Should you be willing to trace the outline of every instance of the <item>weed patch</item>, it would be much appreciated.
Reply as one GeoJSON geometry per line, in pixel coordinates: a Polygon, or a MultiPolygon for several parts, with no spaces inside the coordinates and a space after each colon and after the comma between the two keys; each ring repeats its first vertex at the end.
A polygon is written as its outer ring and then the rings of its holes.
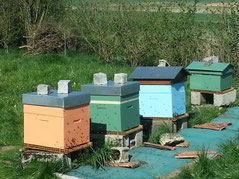
{"type": "Polygon", "coordinates": [[[221,151],[222,155],[212,160],[208,159],[204,154],[199,156],[198,160],[192,168],[187,168],[182,171],[177,178],[180,179],[187,178],[194,179],[201,178],[205,179],[210,178],[217,178],[221,179],[226,178],[237,178],[239,175],[239,170],[238,172],[239,164],[239,158],[238,139],[234,140],[229,140],[220,146],[221,151]]]}
{"type": "Polygon", "coordinates": [[[158,128],[153,130],[149,136],[148,142],[149,141],[151,143],[160,144],[160,139],[161,135],[167,133],[171,133],[172,131],[172,130],[169,126],[165,125],[163,125],[158,128]]]}

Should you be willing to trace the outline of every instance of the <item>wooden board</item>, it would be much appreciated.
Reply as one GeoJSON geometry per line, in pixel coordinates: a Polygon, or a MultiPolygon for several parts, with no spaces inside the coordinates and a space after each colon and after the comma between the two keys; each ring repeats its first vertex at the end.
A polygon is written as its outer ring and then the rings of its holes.
{"type": "Polygon", "coordinates": [[[84,105],[68,108],[67,109],[61,108],[41,106],[29,105],[24,105],[24,143],[37,145],[40,146],[44,146],[52,148],[60,148],[62,149],[69,148],[90,142],[90,122],[89,105],[84,105]]]}
{"type": "Polygon", "coordinates": [[[66,154],[77,151],[83,149],[87,148],[92,146],[92,142],[88,142],[88,143],[77,146],[72,148],[66,149],[62,149],[49,147],[36,145],[24,143],[24,148],[28,149],[32,149],[39,150],[48,151],[57,153],[61,153],[66,154]]]}
{"type": "Polygon", "coordinates": [[[136,127],[128,130],[127,131],[119,132],[108,131],[104,132],[100,131],[91,131],[92,134],[102,134],[117,135],[122,135],[123,136],[128,135],[140,130],[143,130],[143,126],[141,125],[140,125],[136,127]]]}
{"type": "Polygon", "coordinates": [[[176,150],[176,148],[171,146],[164,146],[159,144],[155,144],[146,142],[144,142],[144,146],[146,147],[150,147],[159,149],[164,150],[172,150],[170,151],[175,150],[176,150]]]}
{"type": "Polygon", "coordinates": [[[138,94],[132,94],[127,97],[101,96],[91,96],[90,112],[91,124],[91,130],[94,131],[101,131],[103,132],[108,131],[112,131],[119,132],[128,130],[139,125],[140,124],[139,113],[139,103],[138,94]],[[118,98],[118,100],[115,99],[118,98]]]}
{"type": "Polygon", "coordinates": [[[136,162],[132,162],[118,163],[107,163],[106,166],[115,167],[131,168],[138,168],[141,164],[141,162],[139,161],[134,161],[136,162]]]}
{"type": "Polygon", "coordinates": [[[197,90],[193,90],[192,88],[191,92],[198,92],[208,94],[224,94],[232,91],[236,88],[232,87],[223,91],[211,91],[197,90]]]}
{"type": "Polygon", "coordinates": [[[149,80],[141,80],[137,82],[141,83],[139,84],[142,85],[170,85],[173,83],[170,81],[163,81],[149,80]]]}
{"type": "Polygon", "coordinates": [[[162,120],[175,121],[185,118],[189,117],[189,115],[190,114],[186,113],[183,115],[178,116],[171,118],[167,118],[153,117],[141,117],[141,119],[146,120],[162,120]]]}
{"type": "Polygon", "coordinates": [[[207,129],[216,130],[220,131],[224,129],[229,125],[233,125],[232,124],[231,122],[214,122],[212,123],[208,123],[195,125],[193,126],[194,128],[207,129]]]}
{"type": "Polygon", "coordinates": [[[180,159],[191,159],[196,158],[199,156],[197,155],[206,154],[215,154],[216,156],[217,152],[215,151],[187,151],[185,152],[181,152],[177,154],[174,155],[175,158],[180,159]]]}

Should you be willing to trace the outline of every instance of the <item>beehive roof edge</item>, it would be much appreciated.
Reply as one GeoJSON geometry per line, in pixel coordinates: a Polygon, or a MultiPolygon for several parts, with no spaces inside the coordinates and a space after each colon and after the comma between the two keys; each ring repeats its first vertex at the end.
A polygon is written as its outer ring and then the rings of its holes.
{"type": "Polygon", "coordinates": [[[137,67],[133,73],[129,76],[129,79],[134,79],[157,80],[174,80],[178,75],[181,72],[185,73],[185,76],[189,75],[189,73],[184,67],[180,66],[174,67],[170,66],[168,67],[137,67]]]}
{"type": "Polygon", "coordinates": [[[214,63],[209,66],[205,66],[204,67],[203,62],[195,61],[193,62],[185,68],[190,71],[198,70],[203,71],[208,71],[223,72],[229,68],[230,67],[234,68],[234,67],[232,64],[228,63],[214,63]]]}

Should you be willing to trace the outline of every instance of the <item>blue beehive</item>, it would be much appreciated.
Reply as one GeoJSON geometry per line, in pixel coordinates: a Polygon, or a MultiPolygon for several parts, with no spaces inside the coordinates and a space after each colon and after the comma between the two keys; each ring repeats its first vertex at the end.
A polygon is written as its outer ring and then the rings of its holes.
{"type": "Polygon", "coordinates": [[[143,117],[169,118],[171,118],[182,115],[186,113],[186,109],[185,90],[184,83],[187,79],[188,72],[182,67],[137,67],[135,71],[131,74],[129,78],[140,82],[140,91],[139,95],[140,105],[140,115],[143,117]]]}

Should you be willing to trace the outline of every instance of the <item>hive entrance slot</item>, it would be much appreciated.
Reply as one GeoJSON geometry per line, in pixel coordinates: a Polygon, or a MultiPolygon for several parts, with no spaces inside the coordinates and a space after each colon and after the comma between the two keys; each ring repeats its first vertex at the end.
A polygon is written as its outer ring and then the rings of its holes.
{"type": "Polygon", "coordinates": [[[133,107],[133,105],[131,105],[127,107],[129,108],[127,109],[132,109],[133,107]]]}
{"type": "Polygon", "coordinates": [[[202,97],[202,99],[203,103],[208,104],[213,104],[213,94],[203,93],[201,93],[202,97]]]}
{"type": "Polygon", "coordinates": [[[77,120],[72,121],[75,123],[80,123],[81,121],[81,119],[77,119],[77,120]]]}

